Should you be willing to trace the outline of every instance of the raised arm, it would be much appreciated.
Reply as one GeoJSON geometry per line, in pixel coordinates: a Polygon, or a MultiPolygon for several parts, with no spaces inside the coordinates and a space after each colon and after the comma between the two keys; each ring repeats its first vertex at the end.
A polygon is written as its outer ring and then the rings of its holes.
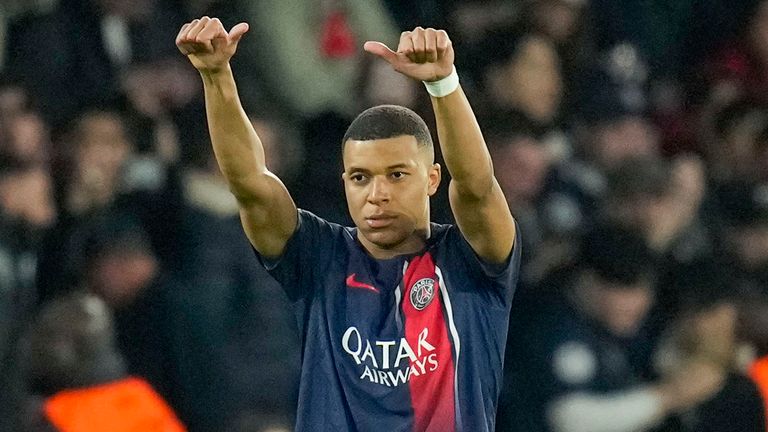
{"type": "Polygon", "coordinates": [[[282,253],[297,224],[297,211],[294,203],[283,183],[266,168],[263,146],[242,107],[229,61],[236,51],[239,40],[248,30],[247,23],[240,23],[227,32],[217,18],[202,17],[184,25],[177,36],[176,45],[190,60],[200,73],[203,81],[208,125],[214,152],[219,166],[239,204],[242,224],[251,243],[263,256],[276,257],[282,253]]]}
{"type": "MultiPolygon", "coordinates": [[[[497,263],[503,262],[509,257],[515,238],[515,225],[506,200],[493,172],[492,161],[473,111],[462,89],[458,87],[447,95],[440,97],[431,97],[437,123],[438,136],[444,159],[452,178],[449,188],[449,195],[452,209],[459,228],[476,253],[485,260],[497,263]]],[[[366,42],[365,50],[384,58],[398,71],[409,77],[427,82],[435,82],[448,77],[454,70],[454,51],[446,31],[417,27],[414,31],[402,33],[397,52],[378,42],[366,42]]]]}

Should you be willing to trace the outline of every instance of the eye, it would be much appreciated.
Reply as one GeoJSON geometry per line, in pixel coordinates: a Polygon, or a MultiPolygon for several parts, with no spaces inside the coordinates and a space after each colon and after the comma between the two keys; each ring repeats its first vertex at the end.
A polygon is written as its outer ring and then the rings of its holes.
{"type": "Polygon", "coordinates": [[[390,174],[390,175],[393,179],[398,180],[405,178],[407,175],[407,173],[400,171],[396,171],[391,173],[390,174]]]}
{"type": "Polygon", "coordinates": [[[360,173],[355,173],[350,176],[350,180],[354,183],[361,183],[365,181],[367,177],[364,174],[360,173]]]}

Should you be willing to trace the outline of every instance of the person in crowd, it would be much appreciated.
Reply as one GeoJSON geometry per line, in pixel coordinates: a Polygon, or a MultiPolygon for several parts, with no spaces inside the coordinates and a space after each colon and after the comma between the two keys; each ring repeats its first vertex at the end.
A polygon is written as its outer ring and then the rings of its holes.
{"type": "Polygon", "coordinates": [[[719,190],[715,198],[717,203],[720,217],[719,222],[721,245],[719,249],[721,258],[725,266],[735,271],[737,284],[744,289],[751,291],[768,295],[768,188],[763,185],[756,185],[742,182],[733,184],[719,190]]]}
{"type": "Polygon", "coordinates": [[[571,252],[559,243],[541,222],[541,208],[539,203],[554,162],[552,156],[533,130],[519,129],[509,124],[500,124],[490,128],[487,137],[499,183],[522,231],[526,233],[522,240],[522,277],[520,289],[522,291],[529,285],[534,285],[553,267],[558,265],[566,259],[562,255],[571,252]]]}
{"type": "Polygon", "coordinates": [[[766,425],[764,404],[757,385],[742,372],[740,348],[744,341],[739,333],[739,315],[744,297],[742,292],[730,279],[730,272],[710,258],[676,266],[661,280],[674,299],[675,318],[669,318],[666,331],[655,353],[655,364],[657,371],[662,377],[673,375],[688,362],[695,360],[705,362],[714,367],[720,369],[725,376],[723,387],[708,399],[667,420],[657,431],[724,432],[763,432],[766,425]]]}
{"type": "MultiPolygon", "coordinates": [[[[176,223],[177,239],[174,243],[177,257],[170,268],[174,282],[180,288],[167,290],[169,347],[175,387],[170,398],[191,431],[226,430],[259,430],[269,424],[292,430],[295,415],[300,353],[294,318],[284,292],[262,267],[253,265],[250,246],[240,224],[238,205],[218,167],[206,135],[204,112],[200,112],[184,121],[182,140],[185,144],[180,177],[182,199],[177,209],[176,223]]],[[[265,148],[272,149],[265,163],[282,178],[291,179],[300,173],[297,151],[282,123],[266,114],[249,116],[249,120],[259,132],[265,148]]],[[[159,221],[167,229],[168,220],[159,221]]]]}
{"type": "Polygon", "coordinates": [[[699,158],[682,156],[669,161],[658,158],[642,158],[630,159],[620,164],[608,174],[608,191],[602,205],[602,216],[615,223],[643,233],[649,245],[658,253],[678,262],[689,262],[704,256],[712,256],[714,247],[712,236],[700,216],[700,209],[706,193],[706,183],[704,166],[699,158]]]}
{"type": "Polygon", "coordinates": [[[0,393],[0,430],[13,430],[17,428],[18,415],[24,392],[17,349],[21,333],[31,318],[39,296],[35,281],[38,264],[38,251],[44,235],[55,221],[56,209],[53,200],[51,179],[46,166],[16,159],[2,158],[0,162],[0,386],[5,390],[0,393]]]}
{"type": "Polygon", "coordinates": [[[763,103],[768,102],[768,25],[768,2],[763,0],[757,0],[745,3],[734,9],[739,12],[740,23],[738,27],[739,31],[737,35],[729,40],[720,41],[720,46],[715,48],[713,55],[707,59],[699,69],[697,76],[704,78],[706,87],[705,91],[714,102],[721,101],[729,101],[750,96],[763,103]]]}
{"type": "Polygon", "coordinates": [[[79,268],[78,287],[101,298],[111,309],[115,328],[116,346],[126,361],[128,371],[133,375],[140,376],[152,383],[153,387],[163,394],[168,394],[170,384],[167,376],[167,332],[164,326],[164,313],[169,313],[164,300],[167,285],[151,246],[150,240],[138,224],[125,216],[106,214],[89,221],[79,242],[82,246],[80,262],[72,265],[79,268]]]}
{"type": "Polygon", "coordinates": [[[565,238],[576,238],[597,220],[602,202],[608,191],[608,174],[626,160],[642,157],[655,157],[659,156],[658,137],[655,128],[646,114],[646,95],[644,87],[645,77],[644,66],[635,49],[628,45],[619,45],[604,54],[582,82],[578,120],[574,130],[575,151],[573,157],[564,160],[555,167],[541,200],[543,223],[552,231],[565,238]]]}
{"type": "Polygon", "coordinates": [[[107,0],[60,0],[55,9],[41,14],[28,14],[13,22],[9,27],[7,47],[8,56],[6,70],[9,75],[23,83],[31,92],[51,126],[57,129],[74,120],[80,112],[93,106],[110,103],[120,96],[120,76],[131,63],[160,59],[169,54],[169,46],[163,42],[173,35],[165,34],[182,21],[183,11],[177,3],[161,0],[140,0],[130,3],[107,0]]]}
{"type": "Polygon", "coordinates": [[[502,430],[519,431],[593,432],[598,431],[649,431],[671,415],[685,411],[708,399],[722,388],[723,371],[704,362],[688,361],[674,373],[659,380],[652,379],[643,326],[654,301],[657,266],[656,257],[640,233],[618,227],[600,226],[585,236],[578,262],[544,283],[556,285],[548,288],[559,293],[539,305],[539,312],[522,325],[520,341],[510,346],[506,402],[500,422],[502,430]]]}
{"type": "Polygon", "coordinates": [[[597,55],[597,49],[594,39],[595,30],[590,24],[591,14],[589,1],[581,0],[530,0],[523,2],[522,12],[514,24],[532,32],[546,37],[554,43],[557,49],[560,60],[563,78],[563,93],[560,114],[566,117],[570,116],[578,107],[578,101],[575,92],[579,84],[578,80],[592,64],[597,55]]]}
{"type": "MultiPolygon", "coordinates": [[[[488,62],[483,71],[483,83],[484,93],[489,99],[480,112],[492,123],[511,123],[521,129],[531,129],[546,142],[548,134],[555,134],[559,127],[559,117],[563,92],[563,81],[559,56],[554,43],[544,36],[533,33],[521,33],[514,30],[503,29],[493,31],[480,42],[481,48],[475,53],[488,62]]],[[[556,155],[568,150],[554,148],[550,150],[556,155]]]]}
{"type": "Polygon", "coordinates": [[[35,431],[77,432],[84,431],[111,431],[184,432],[185,428],[165,401],[145,379],[128,375],[124,361],[116,346],[111,313],[107,305],[96,296],[80,293],[75,293],[52,301],[44,307],[36,319],[28,335],[25,364],[31,387],[41,398],[31,400],[26,421],[28,430],[35,431]]]}
{"type": "Polygon", "coordinates": [[[123,117],[115,111],[102,111],[94,109],[82,115],[71,127],[71,131],[58,146],[68,149],[62,151],[54,173],[60,216],[56,224],[46,236],[41,247],[40,270],[37,275],[37,283],[43,300],[59,292],[66,292],[77,283],[77,270],[66,266],[77,253],[78,247],[76,243],[83,225],[88,218],[106,211],[115,202],[121,186],[125,167],[134,151],[134,144],[123,117]]]}
{"type": "Polygon", "coordinates": [[[709,179],[713,187],[735,182],[746,181],[756,181],[763,174],[761,170],[759,152],[760,135],[768,126],[768,106],[748,98],[737,100],[724,106],[716,112],[712,120],[711,128],[706,130],[709,134],[704,151],[709,170],[709,179]]]}

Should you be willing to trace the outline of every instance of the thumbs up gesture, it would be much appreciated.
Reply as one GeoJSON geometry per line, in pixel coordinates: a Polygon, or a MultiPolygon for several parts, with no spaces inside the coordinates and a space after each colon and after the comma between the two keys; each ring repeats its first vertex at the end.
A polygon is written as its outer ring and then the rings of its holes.
{"type": "Polygon", "coordinates": [[[238,23],[228,33],[218,18],[210,18],[206,16],[183,25],[176,39],[176,44],[179,50],[189,58],[195,68],[202,72],[216,72],[227,66],[229,61],[236,51],[239,41],[249,28],[248,23],[238,23]]]}
{"type": "Polygon", "coordinates": [[[423,81],[437,81],[449,75],[453,71],[454,53],[451,41],[445,31],[428,28],[417,27],[412,31],[402,32],[396,52],[392,50],[381,42],[369,41],[364,44],[365,51],[374,54],[388,62],[395,70],[411,78],[423,81]]]}

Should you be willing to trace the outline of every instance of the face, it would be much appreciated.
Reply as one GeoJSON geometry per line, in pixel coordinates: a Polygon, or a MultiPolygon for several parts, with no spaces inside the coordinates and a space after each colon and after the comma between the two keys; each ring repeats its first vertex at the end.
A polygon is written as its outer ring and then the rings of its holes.
{"type": "Polygon", "coordinates": [[[751,271],[759,270],[768,264],[768,223],[762,223],[751,226],[740,227],[731,229],[726,232],[726,237],[730,245],[729,249],[739,262],[743,269],[751,271]]]}
{"type": "Polygon", "coordinates": [[[507,144],[493,149],[493,159],[496,175],[509,203],[513,208],[525,205],[531,205],[543,188],[550,164],[550,159],[543,145],[531,137],[519,137],[507,144]]]}
{"type": "Polygon", "coordinates": [[[34,228],[46,228],[54,222],[56,217],[56,208],[54,203],[52,183],[49,172],[41,167],[38,167],[0,180],[0,207],[9,215],[23,220],[34,228]]]}
{"type": "Polygon", "coordinates": [[[657,143],[658,137],[652,125],[642,117],[627,117],[607,125],[599,126],[595,132],[594,145],[595,159],[604,167],[611,168],[628,159],[636,157],[653,156],[657,153],[657,143]]]}
{"type": "Polygon", "coordinates": [[[119,119],[108,114],[97,114],[82,120],[75,158],[75,164],[80,178],[77,187],[86,188],[101,198],[110,195],[115,190],[120,174],[121,168],[131,153],[132,146],[127,137],[122,123],[119,119]]]}
{"type": "Polygon", "coordinates": [[[590,275],[583,285],[581,302],[591,316],[599,322],[611,333],[620,337],[631,337],[639,330],[647,315],[654,300],[653,290],[649,281],[643,281],[630,285],[614,283],[605,281],[595,275],[590,275]]]}
{"type": "Polygon", "coordinates": [[[579,4],[571,4],[579,2],[566,2],[554,0],[550,1],[537,2],[534,9],[533,18],[537,27],[547,35],[558,43],[564,43],[576,32],[581,11],[579,4]]]}
{"type": "Polygon", "coordinates": [[[151,254],[139,252],[126,252],[114,254],[108,254],[98,260],[89,273],[87,284],[90,290],[101,297],[110,306],[117,308],[131,304],[138,296],[153,280],[158,270],[158,263],[151,254]]]}
{"type": "Polygon", "coordinates": [[[549,122],[556,116],[559,107],[562,90],[562,80],[557,52],[551,43],[539,37],[532,37],[521,43],[518,53],[508,64],[496,72],[492,72],[492,88],[494,97],[499,99],[501,103],[519,109],[535,120],[541,122],[549,122]]]}
{"type": "Polygon", "coordinates": [[[48,150],[48,134],[42,118],[35,113],[31,112],[19,114],[8,120],[7,126],[11,151],[16,156],[23,160],[44,162],[47,158],[48,150]]]}
{"type": "Polygon", "coordinates": [[[433,155],[427,147],[419,147],[415,137],[405,135],[387,139],[364,141],[348,140],[343,153],[344,172],[342,176],[350,215],[358,229],[358,239],[375,258],[388,258],[402,254],[415,252],[422,248],[429,233],[429,197],[435,193],[440,181],[440,165],[432,163],[433,155]]]}
{"type": "Polygon", "coordinates": [[[600,306],[601,312],[601,319],[610,331],[619,336],[632,336],[639,330],[653,302],[652,289],[644,282],[630,286],[601,286],[600,306]]]}

